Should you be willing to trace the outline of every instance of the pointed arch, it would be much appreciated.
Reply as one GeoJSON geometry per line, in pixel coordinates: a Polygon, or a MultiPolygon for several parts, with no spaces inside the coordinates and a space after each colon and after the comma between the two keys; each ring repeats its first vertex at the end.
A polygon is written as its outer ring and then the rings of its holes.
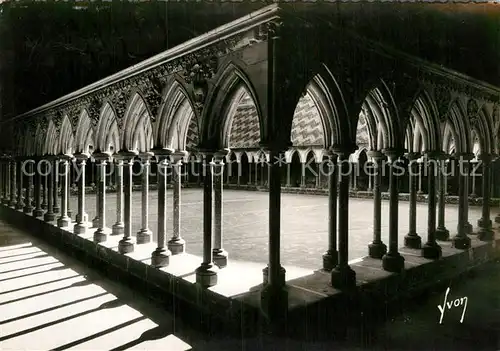
{"type": "Polygon", "coordinates": [[[45,141],[47,136],[45,132],[42,128],[42,122],[38,122],[35,135],[34,146],[35,154],[38,155],[43,155],[44,153],[44,147],[45,141]]]}
{"type": "Polygon", "coordinates": [[[435,101],[427,91],[423,90],[418,94],[410,114],[415,118],[420,129],[420,132],[422,136],[423,146],[423,151],[435,151],[440,149],[441,141],[440,139],[441,133],[439,118],[439,113],[435,101]]]}
{"type": "Polygon", "coordinates": [[[87,109],[83,109],[78,120],[75,138],[75,152],[89,153],[89,145],[95,146],[94,135],[94,129],[90,118],[87,109]]]}
{"type": "Polygon", "coordinates": [[[103,104],[101,109],[99,121],[96,130],[95,142],[96,142],[95,148],[95,152],[106,152],[110,151],[110,146],[113,146],[115,150],[119,149],[121,145],[120,140],[120,135],[116,118],[116,114],[112,105],[108,102],[103,104]]]}
{"type": "Polygon", "coordinates": [[[58,146],[58,141],[59,139],[57,135],[57,131],[55,126],[52,120],[50,120],[48,124],[46,137],[43,154],[56,155],[59,153],[58,146]]]}
{"type": "Polygon", "coordinates": [[[485,104],[478,110],[477,122],[474,127],[477,128],[477,135],[479,139],[481,147],[481,152],[488,154],[495,153],[494,142],[493,125],[490,121],[489,114],[487,110],[485,104]]]}
{"type": "Polygon", "coordinates": [[[442,145],[442,151],[446,153],[447,154],[451,154],[453,148],[456,150],[455,142],[456,138],[456,134],[452,125],[450,121],[447,121],[445,125],[442,140],[443,140],[442,145]]]}
{"type": "Polygon", "coordinates": [[[468,118],[466,110],[461,102],[456,98],[452,103],[450,107],[450,114],[449,112],[451,126],[455,132],[455,149],[456,153],[471,153],[472,151],[471,143],[470,138],[468,118]]]}
{"type": "Polygon", "coordinates": [[[254,102],[257,112],[260,135],[261,140],[266,129],[261,103],[250,79],[244,72],[235,62],[231,61],[226,65],[221,74],[207,98],[201,121],[200,142],[218,148],[229,148],[230,131],[235,113],[235,108],[241,99],[243,93],[241,89],[243,87],[254,102]]]}
{"type": "Polygon", "coordinates": [[[67,115],[65,115],[62,122],[59,135],[58,153],[65,154],[72,154],[74,150],[74,140],[71,123],[67,115]]]}
{"type": "Polygon", "coordinates": [[[142,152],[148,151],[151,147],[152,131],[151,116],[146,103],[143,97],[139,91],[135,91],[129,101],[124,117],[124,122],[120,137],[122,143],[120,146],[122,150],[136,150],[142,152]]]}

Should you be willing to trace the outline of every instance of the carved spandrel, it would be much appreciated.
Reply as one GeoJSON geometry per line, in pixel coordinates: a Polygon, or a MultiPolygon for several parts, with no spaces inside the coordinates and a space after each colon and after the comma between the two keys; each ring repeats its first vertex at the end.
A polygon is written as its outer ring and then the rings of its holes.
{"type": "Polygon", "coordinates": [[[443,122],[447,119],[448,115],[449,108],[451,101],[451,94],[450,90],[445,87],[441,86],[436,86],[434,90],[436,104],[439,115],[439,119],[442,123],[443,122]]]}
{"type": "Polygon", "coordinates": [[[469,99],[469,100],[467,104],[467,113],[469,120],[471,126],[473,126],[477,123],[478,119],[478,115],[479,109],[477,102],[476,103],[475,99],[469,99]]]}
{"type": "Polygon", "coordinates": [[[96,128],[98,124],[100,116],[100,101],[95,99],[90,101],[90,102],[86,107],[89,117],[90,120],[93,128],[96,128]]]}

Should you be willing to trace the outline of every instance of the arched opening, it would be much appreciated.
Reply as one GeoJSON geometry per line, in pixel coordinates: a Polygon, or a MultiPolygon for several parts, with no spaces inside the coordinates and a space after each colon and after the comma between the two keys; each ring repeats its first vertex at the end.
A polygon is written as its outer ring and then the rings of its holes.
{"type": "Polygon", "coordinates": [[[366,172],[368,159],[366,149],[362,149],[359,153],[358,158],[358,181],[357,179],[358,190],[363,191],[364,191],[368,190],[369,184],[368,173],[366,172]]]}
{"type": "Polygon", "coordinates": [[[292,156],[290,164],[290,183],[289,183],[291,187],[300,187],[301,183],[302,175],[302,162],[301,162],[299,153],[296,149],[292,156]]]}
{"type": "Polygon", "coordinates": [[[249,160],[246,152],[243,152],[240,159],[240,172],[241,170],[240,183],[242,185],[247,185],[250,183],[249,172],[250,172],[249,167],[249,160]]]}
{"type": "Polygon", "coordinates": [[[313,150],[309,150],[307,154],[306,155],[306,162],[305,162],[303,174],[304,174],[304,183],[305,187],[309,188],[313,188],[316,187],[317,172],[318,168],[317,164],[315,161],[315,155],[313,150]]]}
{"type": "Polygon", "coordinates": [[[231,152],[229,160],[228,172],[229,172],[228,180],[228,184],[235,184],[239,185],[240,181],[239,176],[240,175],[239,164],[237,160],[237,157],[235,152],[231,152]]]}

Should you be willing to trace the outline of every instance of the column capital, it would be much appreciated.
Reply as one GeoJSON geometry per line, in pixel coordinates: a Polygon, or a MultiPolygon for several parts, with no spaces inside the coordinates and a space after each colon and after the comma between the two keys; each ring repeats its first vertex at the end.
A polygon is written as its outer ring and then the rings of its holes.
{"type": "Polygon", "coordinates": [[[407,152],[404,156],[410,161],[416,160],[420,158],[421,157],[421,153],[419,152],[407,152]]]}
{"type": "Polygon", "coordinates": [[[444,153],[440,150],[432,150],[430,151],[426,151],[424,154],[425,158],[431,160],[444,160],[446,157],[444,153]]]}
{"type": "Polygon", "coordinates": [[[405,154],[404,153],[405,150],[401,148],[387,148],[382,150],[382,152],[391,160],[396,160],[405,154]]]}
{"type": "Polygon", "coordinates": [[[76,153],[73,155],[77,161],[83,161],[87,160],[90,156],[90,155],[84,152],[78,152],[80,153],[76,153]]]}
{"type": "Polygon", "coordinates": [[[375,150],[371,150],[367,152],[367,156],[371,158],[376,161],[380,161],[385,159],[386,157],[381,151],[375,150]]]}
{"type": "Polygon", "coordinates": [[[213,160],[216,162],[223,162],[225,157],[229,152],[231,150],[227,149],[223,149],[218,151],[213,155],[213,160]]]}
{"type": "Polygon", "coordinates": [[[109,153],[105,152],[101,152],[99,153],[95,153],[92,155],[96,161],[105,161],[105,162],[110,160],[111,156],[109,153]]]}
{"type": "Polygon", "coordinates": [[[137,155],[141,160],[143,162],[149,161],[154,157],[154,153],[152,152],[142,152],[137,155]]]}
{"type": "MultiPolygon", "coordinates": [[[[120,150],[117,154],[116,158],[125,161],[129,161],[136,157],[137,156],[137,152],[136,151],[124,150],[120,150]]],[[[94,158],[95,156],[97,160],[97,158],[95,155],[94,158]]],[[[109,154],[108,155],[109,157],[109,154]]]]}
{"type": "Polygon", "coordinates": [[[475,158],[475,155],[472,153],[455,153],[453,156],[454,159],[456,160],[460,159],[465,160],[469,160],[469,161],[475,158]]]}
{"type": "Polygon", "coordinates": [[[57,160],[66,161],[71,161],[69,160],[73,159],[73,155],[67,154],[59,154],[55,156],[57,160]]]}

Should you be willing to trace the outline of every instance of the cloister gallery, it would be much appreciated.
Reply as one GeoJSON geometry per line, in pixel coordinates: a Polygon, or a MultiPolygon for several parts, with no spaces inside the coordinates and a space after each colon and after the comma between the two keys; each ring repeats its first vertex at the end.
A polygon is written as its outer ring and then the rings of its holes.
{"type": "MultiPolygon", "coordinates": [[[[353,196],[373,197],[373,241],[366,244],[367,262],[395,276],[418,265],[405,265],[409,255],[400,251],[411,248],[422,265],[444,260],[443,249],[466,258],[478,247],[495,247],[496,222],[500,222],[500,215],[490,215],[490,207],[498,193],[497,158],[500,142],[500,88],[344,31],[336,34],[336,41],[317,33],[336,30],[327,22],[317,22],[291,14],[278,5],[268,6],[40,107],[2,122],[3,155],[1,161],[1,183],[2,215],[35,220],[44,233],[62,233],[68,245],[100,257],[106,254],[128,257],[127,267],[142,264],[149,278],[160,272],[171,278],[170,282],[183,281],[182,274],[168,268],[196,260],[195,281],[181,283],[203,294],[224,281],[223,272],[238,262],[230,260],[224,246],[222,221],[225,189],[263,190],[269,193],[268,224],[268,262],[259,294],[259,306],[270,315],[288,305],[292,293],[287,290],[287,273],[280,263],[281,192],[323,192],[328,206],[328,247],[324,247],[323,264],[314,275],[314,289],[329,289],[325,299],[370,280],[349,263],[348,249],[350,240],[349,203],[353,196]],[[185,252],[181,210],[183,188],[203,186],[202,233],[204,257],[194,257],[185,252]],[[417,234],[416,201],[425,201],[428,207],[427,232],[417,234]],[[447,202],[458,203],[457,228],[445,227],[447,202]],[[143,245],[154,245],[149,258],[137,263],[131,255],[143,245]],[[142,208],[142,229],[135,234],[131,221],[133,208],[142,208]],[[469,201],[478,197],[482,210],[482,218],[469,218],[469,201]],[[117,197],[116,218],[105,218],[106,198],[117,197]],[[403,243],[398,242],[400,217],[409,217],[409,229],[403,243]],[[158,228],[148,228],[150,206],[158,206],[158,228]],[[96,210],[86,208],[85,193],[96,190],[96,210]],[[78,207],[74,217],[67,206],[71,191],[77,194],[78,207]],[[141,186],[142,203],[132,204],[133,185],[141,186]],[[399,198],[409,200],[409,213],[400,213],[399,198]],[[388,214],[381,212],[383,194],[390,200],[388,214]],[[381,217],[388,215],[388,233],[381,233],[381,217]],[[150,191],[158,190],[158,204],[150,202],[150,191]],[[111,240],[117,242],[116,248],[105,244],[111,240]],[[167,213],[172,212],[172,223],[167,223],[167,213]],[[172,189],[172,199],[167,199],[167,189],[172,189]],[[94,219],[86,213],[92,210],[96,214],[94,219]]],[[[192,294],[178,293],[183,298],[198,301],[192,294]]]]}

